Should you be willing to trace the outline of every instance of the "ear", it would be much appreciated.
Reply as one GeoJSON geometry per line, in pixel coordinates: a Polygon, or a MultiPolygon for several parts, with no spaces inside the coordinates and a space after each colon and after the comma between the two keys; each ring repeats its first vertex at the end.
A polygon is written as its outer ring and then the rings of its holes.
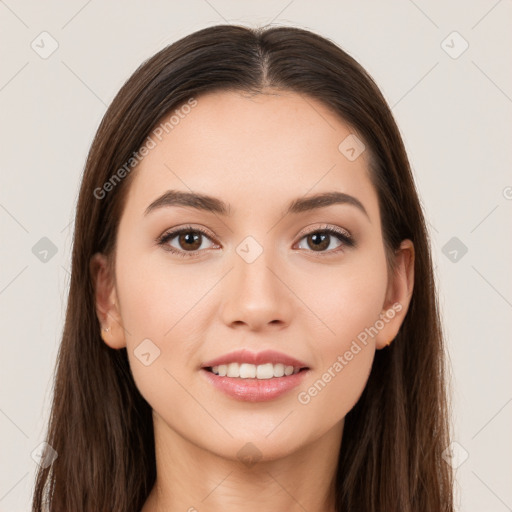
{"type": "Polygon", "coordinates": [[[380,318],[384,326],[375,337],[376,341],[376,349],[381,349],[389,345],[396,336],[404,320],[407,313],[412,295],[414,283],[414,263],[415,255],[413,242],[405,238],[395,253],[396,268],[394,274],[389,276],[386,296],[380,318]]]}
{"type": "Polygon", "coordinates": [[[99,322],[103,341],[110,347],[114,349],[118,349],[126,347],[125,333],[119,309],[119,303],[114,284],[114,278],[109,270],[108,259],[104,254],[95,253],[90,261],[90,274],[92,277],[94,289],[96,312],[99,322]]]}

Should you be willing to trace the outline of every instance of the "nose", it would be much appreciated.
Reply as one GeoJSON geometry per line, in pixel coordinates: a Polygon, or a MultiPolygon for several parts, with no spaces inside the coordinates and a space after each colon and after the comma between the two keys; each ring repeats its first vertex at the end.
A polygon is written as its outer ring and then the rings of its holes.
{"type": "Polygon", "coordinates": [[[250,262],[236,254],[234,267],[226,278],[224,283],[222,308],[221,312],[224,323],[230,327],[243,328],[253,331],[261,331],[266,329],[279,330],[289,325],[293,308],[293,294],[289,288],[289,284],[275,255],[272,251],[264,250],[254,261],[250,262]]]}

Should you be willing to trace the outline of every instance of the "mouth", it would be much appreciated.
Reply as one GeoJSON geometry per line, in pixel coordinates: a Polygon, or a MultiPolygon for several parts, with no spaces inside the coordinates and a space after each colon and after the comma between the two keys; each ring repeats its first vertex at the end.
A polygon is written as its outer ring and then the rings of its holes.
{"type": "Polygon", "coordinates": [[[204,367],[203,369],[212,373],[218,376],[239,379],[246,379],[267,380],[277,378],[288,377],[310,369],[307,367],[301,367],[289,365],[285,365],[280,363],[275,364],[269,363],[257,365],[246,363],[239,363],[233,362],[233,363],[204,367]]]}
{"type": "Polygon", "coordinates": [[[258,365],[232,363],[216,366],[201,367],[201,373],[207,382],[216,389],[235,401],[252,402],[264,402],[273,400],[287,394],[302,384],[310,372],[309,367],[296,367],[270,363],[258,365]]]}
{"type": "Polygon", "coordinates": [[[302,361],[284,353],[271,350],[266,350],[256,353],[250,351],[246,349],[240,349],[204,363],[201,367],[201,373],[208,383],[229,397],[238,401],[261,402],[275,399],[290,392],[304,381],[311,372],[311,368],[302,361]]]}

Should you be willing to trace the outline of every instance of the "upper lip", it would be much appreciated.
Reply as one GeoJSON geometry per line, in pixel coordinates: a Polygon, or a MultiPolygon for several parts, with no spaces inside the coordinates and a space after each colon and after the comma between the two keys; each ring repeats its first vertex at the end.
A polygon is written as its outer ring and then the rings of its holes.
{"type": "Polygon", "coordinates": [[[240,349],[229,353],[212,360],[203,363],[201,367],[206,368],[237,362],[238,363],[247,363],[255,365],[260,365],[269,363],[276,364],[282,364],[286,366],[291,366],[299,368],[308,368],[308,366],[303,362],[285,354],[271,350],[267,350],[256,353],[244,349],[240,349]]]}

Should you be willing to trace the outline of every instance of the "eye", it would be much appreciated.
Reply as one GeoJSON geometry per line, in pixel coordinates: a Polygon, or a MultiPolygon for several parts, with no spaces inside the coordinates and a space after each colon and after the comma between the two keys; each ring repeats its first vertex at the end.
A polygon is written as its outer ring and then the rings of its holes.
{"type": "MultiPolygon", "coordinates": [[[[158,245],[163,247],[165,250],[183,257],[193,257],[198,256],[199,251],[213,247],[204,247],[203,243],[205,239],[212,241],[209,235],[204,229],[186,226],[185,227],[167,232],[157,239],[158,245]],[[170,243],[176,238],[177,247],[170,243]]],[[[325,253],[337,253],[345,247],[355,247],[356,244],[349,232],[342,228],[326,226],[302,235],[301,240],[305,239],[312,252],[325,253]],[[333,236],[339,241],[338,247],[332,248],[331,244],[333,236]]]]}
{"type": "Polygon", "coordinates": [[[210,240],[210,238],[206,231],[199,228],[193,228],[190,226],[186,226],[186,227],[164,233],[157,241],[158,245],[162,246],[165,250],[183,257],[192,257],[196,256],[195,252],[205,248],[203,245],[204,238],[210,240]],[[177,247],[170,244],[173,239],[176,239],[177,247]]]}
{"type": "Polygon", "coordinates": [[[349,232],[342,228],[334,227],[325,227],[308,233],[302,236],[301,240],[305,239],[308,247],[312,249],[312,252],[320,252],[337,253],[343,249],[343,247],[355,247],[355,241],[352,237],[349,232]],[[334,236],[339,242],[338,247],[332,248],[331,243],[334,236]]]}

